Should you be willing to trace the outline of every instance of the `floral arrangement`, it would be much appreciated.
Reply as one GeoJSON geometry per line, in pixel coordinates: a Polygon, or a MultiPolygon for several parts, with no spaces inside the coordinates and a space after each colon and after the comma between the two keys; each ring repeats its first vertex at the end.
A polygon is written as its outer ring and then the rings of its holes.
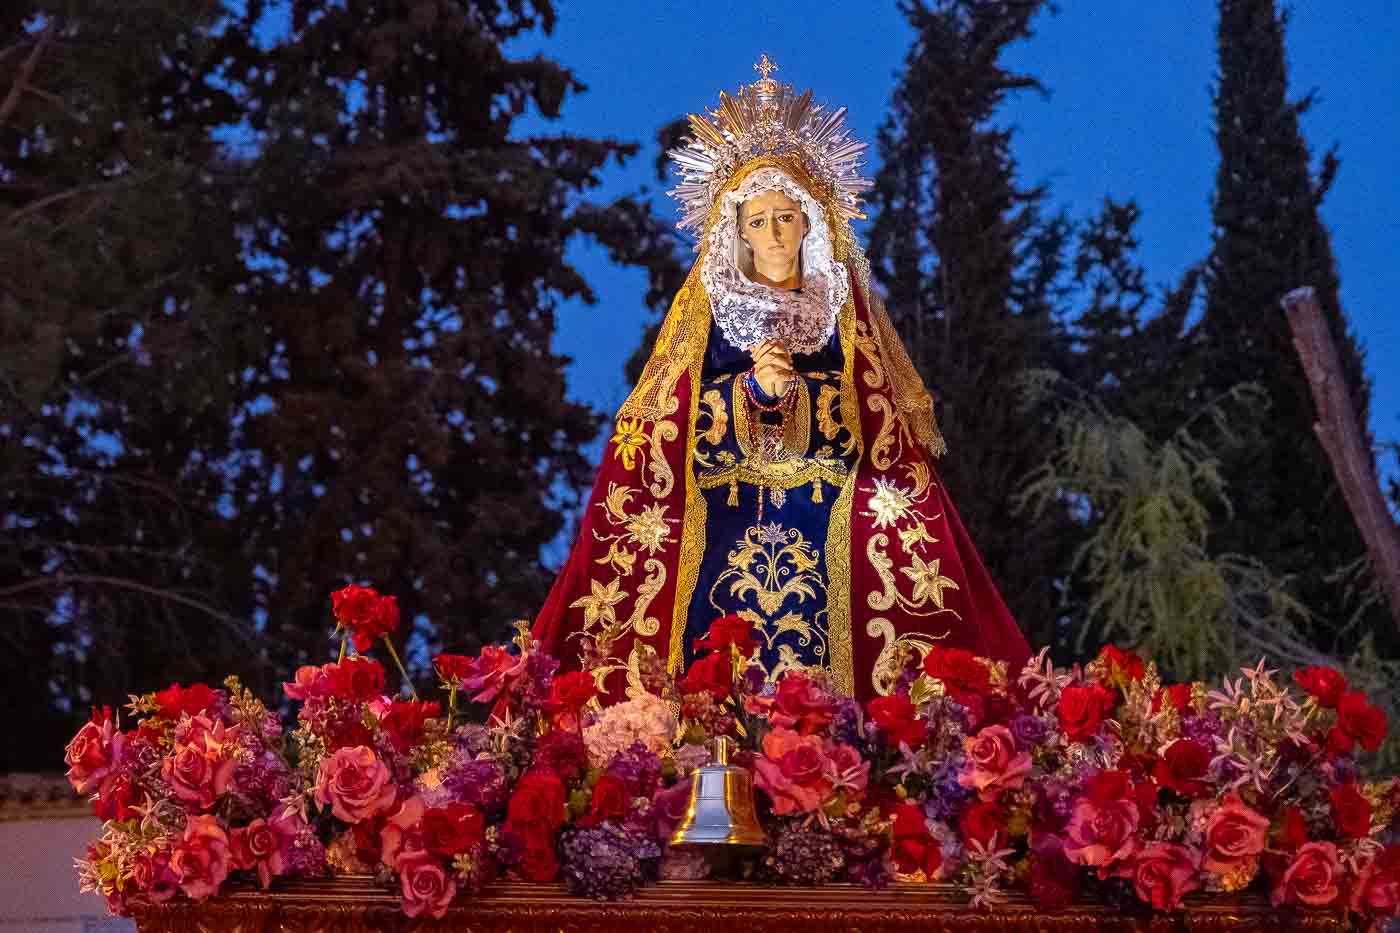
{"type": "Polygon", "coordinates": [[[301,668],[283,690],[296,715],[292,728],[231,677],[220,690],[198,683],[131,698],[128,728],[108,709],[98,710],[67,746],[68,778],[80,793],[91,794],[104,831],[78,864],[81,881],[121,915],[175,897],[208,898],[235,877],[267,887],[278,877],[374,872],[401,892],[404,913],[436,917],[495,877],[566,884],[576,894],[615,899],[656,878],[702,879],[711,871],[703,854],[669,843],[687,808],[691,772],[708,761],[707,741],[723,734],[738,742],[734,763],[752,770],[768,846],[741,864],[746,878],[802,886],[842,880],[878,887],[892,879],[957,883],[981,906],[1021,888],[1046,910],[1066,906],[1087,894],[1156,911],[1174,911],[1187,893],[1267,889],[1274,904],[1350,909],[1372,918],[1400,913],[1400,845],[1385,843],[1400,804],[1400,782],[1362,782],[1356,755],[1376,749],[1386,735],[1386,716],[1331,668],[1303,668],[1286,683],[1261,664],[1218,686],[1161,683],[1154,665],[1112,646],[1083,668],[1056,669],[1042,652],[1012,678],[1003,665],[954,649],[911,650],[894,692],[862,704],[837,692],[821,672],[790,671],[773,682],[751,660],[757,648],[748,622],[732,615],[715,621],[685,675],[676,681],[652,655],[629,671],[629,701],[601,707],[595,671],[565,672],[520,627],[513,644],[433,659],[445,702],[385,695],[384,667],[366,654],[382,643],[391,658],[399,611],[392,598],[352,585],[332,596],[342,649],[337,662],[301,668]],[[490,705],[487,723],[462,722],[466,700],[490,705]]]}

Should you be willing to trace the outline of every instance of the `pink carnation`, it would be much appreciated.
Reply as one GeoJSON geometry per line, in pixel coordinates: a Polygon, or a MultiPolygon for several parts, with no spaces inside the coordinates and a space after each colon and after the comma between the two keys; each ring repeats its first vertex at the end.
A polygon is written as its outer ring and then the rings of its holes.
{"type": "Polygon", "coordinates": [[[175,845],[170,862],[170,866],[182,889],[191,899],[200,900],[215,894],[227,876],[231,867],[228,836],[216,817],[210,814],[189,817],[183,835],[175,845]]]}
{"type": "Polygon", "coordinates": [[[1002,790],[1020,787],[1031,767],[1031,758],[1028,752],[1017,753],[1014,739],[1009,729],[1002,724],[984,727],[977,735],[963,738],[966,762],[956,778],[962,787],[976,790],[983,801],[995,800],[1002,790]]]}
{"type": "Polygon", "coordinates": [[[332,695],[334,688],[333,682],[327,671],[327,667],[306,665],[298,668],[293,681],[283,683],[284,692],[289,699],[303,701],[311,699],[323,699],[332,695]]]}
{"type": "Polygon", "coordinates": [[[330,805],[335,816],[345,822],[353,824],[372,817],[392,806],[397,794],[389,770],[370,748],[362,745],[351,748],[342,748],[322,759],[318,769],[315,790],[315,800],[322,806],[330,805]]]}

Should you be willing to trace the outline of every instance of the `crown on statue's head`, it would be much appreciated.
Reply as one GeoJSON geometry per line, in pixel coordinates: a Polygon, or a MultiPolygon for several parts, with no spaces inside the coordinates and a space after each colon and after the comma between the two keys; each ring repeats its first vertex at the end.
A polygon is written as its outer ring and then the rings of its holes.
{"type": "Polygon", "coordinates": [[[719,107],[704,114],[688,114],[692,134],[683,145],[668,152],[682,181],[669,193],[681,204],[682,216],[678,228],[702,229],[711,208],[726,183],[749,161],[764,156],[796,161],[816,189],[812,194],[842,219],[861,218],[860,195],[874,184],[859,174],[867,144],[853,139],[845,125],[846,107],[830,110],[813,102],[810,89],[798,96],[791,85],[774,80],[770,74],[778,68],[764,53],[755,67],[761,79],[741,87],[735,96],[721,91],[719,107]]]}

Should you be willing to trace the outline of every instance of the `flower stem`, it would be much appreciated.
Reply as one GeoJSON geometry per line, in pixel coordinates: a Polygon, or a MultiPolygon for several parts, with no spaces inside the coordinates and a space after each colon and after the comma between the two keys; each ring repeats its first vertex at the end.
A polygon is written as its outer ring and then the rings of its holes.
{"type": "Polygon", "coordinates": [[[389,637],[386,635],[382,636],[391,657],[395,663],[405,683],[409,685],[412,699],[417,702],[416,690],[403,665],[389,637]]]}
{"type": "Polygon", "coordinates": [[[344,661],[346,655],[347,641],[347,635],[342,635],[340,643],[339,655],[336,663],[340,663],[344,661]]]}

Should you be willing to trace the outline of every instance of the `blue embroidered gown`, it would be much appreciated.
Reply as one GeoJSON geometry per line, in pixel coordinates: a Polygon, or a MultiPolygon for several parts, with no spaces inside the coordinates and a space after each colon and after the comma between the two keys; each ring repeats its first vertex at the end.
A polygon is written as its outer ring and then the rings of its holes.
{"type": "Polygon", "coordinates": [[[836,333],[821,352],[792,355],[798,377],[782,399],[767,397],[751,377],[751,356],[730,344],[716,328],[711,330],[702,376],[694,466],[706,509],[704,553],[687,617],[684,659],[687,667],[694,658],[693,644],[717,617],[735,613],[751,621],[759,647],[758,660],[771,681],[787,668],[829,667],[826,546],[831,510],[856,459],[855,443],[838,418],[844,359],[836,333]]]}

